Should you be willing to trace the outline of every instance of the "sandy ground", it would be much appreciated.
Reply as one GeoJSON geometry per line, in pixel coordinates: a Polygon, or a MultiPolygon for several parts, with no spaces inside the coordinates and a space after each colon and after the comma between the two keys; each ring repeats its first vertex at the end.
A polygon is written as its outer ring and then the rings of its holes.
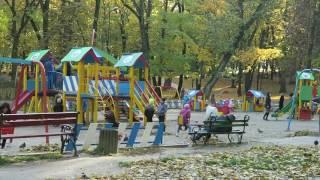
{"type": "MultiPolygon", "coordinates": [[[[219,151],[237,151],[245,149],[258,144],[299,145],[312,145],[314,141],[320,137],[286,137],[296,131],[305,130],[318,131],[319,125],[318,119],[311,121],[293,121],[291,128],[291,132],[286,131],[288,123],[283,116],[281,120],[274,120],[266,121],[262,120],[262,113],[249,113],[250,117],[249,126],[243,140],[244,143],[240,145],[234,144],[229,144],[225,135],[218,136],[222,142],[217,145],[209,145],[205,146],[201,145],[193,147],[175,148],[161,148],[160,152],[149,154],[133,156],[126,156],[119,154],[113,156],[99,157],[95,157],[82,154],[77,158],[73,158],[69,156],[61,160],[48,162],[44,161],[16,164],[0,168],[0,179],[44,179],[48,178],[59,179],[74,179],[84,173],[88,175],[109,175],[123,172],[125,169],[119,167],[118,164],[123,161],[131,161],[145,159],[155,159],[173,156],[189,156],[219,151]],[[259,128],[261,131],[257,132],[259,128]]],[[[179,137],[175,137],[177,110],[171,110],[168,114],[167,130],[167,134],[164,140],[164,145],[184,144],[189,142],[186,132],[182,132],[179,137]]],[[[17,147],[26,140],[17,140],[4,150],[0,150],[1,154],[12,154],[17,153],[17,147]]],[[[192,121],[202,121],[204,113],[196,112],[192,114],[192,121]]],[[[44,138],[40,139],[33,139],[27,141],[27,146],[44,143],[44,138]]],[[[34,129],[17,129],[17,133],[23,133],[23,131],[36,131],[43,130],[43,128],[34,129]]],[[[242,118],[245,113],[234,113],[238,118],[242,118]]],[[[50,139],[51,142],[59,142],[58,139],[50,139]]]]}

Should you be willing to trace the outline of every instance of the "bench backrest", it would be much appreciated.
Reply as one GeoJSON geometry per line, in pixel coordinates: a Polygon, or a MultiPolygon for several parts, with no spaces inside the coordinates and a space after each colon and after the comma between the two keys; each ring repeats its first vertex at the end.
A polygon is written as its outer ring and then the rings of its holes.
{"type": "Polygon", "coordinates": [[[240,120],[236,120],[228,121],[230,120],[221,121],[217,120],[205,121],[205,123],[207,123],[210,128],[213,127],[237,127],[237,126],[239,127],[248,126],[249,116],[245,115],[244,118],[245,119],[240,120]]]}
{"type": "Polygon", "coordinates": [[[55,113],[40,113],[20,114],[1,114],[0,117],[0,127],[14,127],[31,126],[52,125],[69,124],[73,124],[77,123],[77,117],[78,113],[76,112],[57,112],[55,113]]]}

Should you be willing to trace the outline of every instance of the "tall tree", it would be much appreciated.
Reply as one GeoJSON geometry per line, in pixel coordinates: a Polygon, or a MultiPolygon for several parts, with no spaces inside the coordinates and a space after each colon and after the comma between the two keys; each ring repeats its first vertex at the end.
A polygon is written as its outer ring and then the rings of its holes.
{"type": "Polygon", "coordinates": [[[96,43],[96,34],[98,30],[98,23],[99,17],[100,5],[100,3],[101,5],[100,0],[95,0],[95,6],[94,15],[92,28],[93,30],[93,34],[92,45],[94,46],[96,43]]]}
{"type": "Polygon", "coordinates": [[[225,69],[234,53],[239,47],[240,42],[242,41],[247,30],[253,25],[255,21],[261,17],[263,13],[262,12],[267,5],[268,4],[268,0],[262,0],[261,2],[256,9],[254,13],[247,22],[240,27],[238,32],[234,40],[230,49],[223,53],[223,55],[219,64],[217,68],[216,72],[213,73],[209,79],[205,87],[205,93],[206,97],[210,97],[210,96],[212,89],[218,80],[220,76],[220,72],[221,72],[225,69]]]}
{"type": "Polygon", "coordinates": [[[131,0],[131,6],[127,0],[121,0],[121,1],[125,7],[129,9],[135,16],[138,19],[140,31],[141,45],[141,49],[144,53],[147,58],[148,60],[149,58],[150,45],[149,38],[149,30],[150,18],[152,10],[152,0],[131,0]]]}
{"type": "MultiPolygon", "coordinates": [[[[8,1],[10,0],[5,0],[6,3],[10,9],[11,15],[12,13],[11,24],[11,38],[12,42],[11,53],[11,57],[18,57],[18,50],[21,34],[26,27],[30,19],[29,13],[30,14],[35,9],[37,5],[36,2],[38,1],[34,0],[30,1],[31,0],[25,0],[25,2],[20,4],[21,3],[17,4],[15,0],[11,0],[11,2],[8,1]],[[24,6],[22,11],[22,15],[21,18],[18,14],[19,9],[18,6],[20,5],[23,4],[24,6]]],[[[17,68],[14,64],[12,67],[12,72],[11,76],[12,80],[14,80],[16,73],[17,68]]]]}

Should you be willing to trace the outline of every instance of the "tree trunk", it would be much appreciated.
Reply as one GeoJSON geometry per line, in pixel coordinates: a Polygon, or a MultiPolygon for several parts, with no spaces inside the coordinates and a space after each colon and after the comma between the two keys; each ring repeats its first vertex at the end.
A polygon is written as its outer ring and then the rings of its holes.
{"type": "Polygon", "coordinates": [[[41,47],[44,49],[48,49],[49,47],[49,10],[50,0],[45,0],[44,3],[41,3],[42,12],[43,16],[42,18],[43,20],[43,25],[42,23],[43,28],[43,32],[42,39],[41,47]]]}
{"type": "Polygon", "coordinates": [[[152,76],[152,81],[154,86],[157,86],[157,81],[156,76],[152,76]]]}
{"type": "MultiPolygon", "coordinates": [[[[183,86],[183,81],[184,75],[182,74],[181,73],[179,77],[178,88],[178,92],[181,93],[181,90],[183,86]]],[[[177,95],[176,96],[177,98],[177,95]]]]}
{"type": "Polygon", "coordinates": [[[221,73],[225,69],[236,49],[238,49],[240,43],[243,39],[246,31],[252,26],[254,22],[261,17],[263,13],[261,13],[265,6],[269,1],[267,0],[263,0],[258,6],[254,13],[248,21],[240,27],[239,31],[235,37],[234,41],[231,48],[228,51],[224,52],[221,60],[218,66],[217,71],[212,73],[210,78],[207,83],[205,87],[205,93],[206,97],[209,97],[212,89],[220,77],[220,71],[221,73]]]}
{"type": "Polygon", "coordinates": [[[162,84],[162,77],[160,76],[158,76],[158,86],[161,86],[162,84]]]}
{"type": "Polygon", "coordinates": [[[270,79],[273,80],[274,79],[275,67],[273,60],[270,65],[271,70],[270,79]]]}
{"type": "Polygon", "coordinates": [[[259,90],[260,76],[260,62],[257,68],[257,74],[256,85],[256,89],[259,90]]]}
{"type": "Polygon", "coordinates": [[[125,22],[124,15],[120,15],[121,17],[120,21],[122,22],[118,24],[120,25],[119,26],[121,34],[122,50],[122,52],[126,52],[127,42],[127,34],[125,28],[125,22]]]}
{"type": "Polygon", "coordinates": [[[242,86],[241,88],[242,82],[243,70],[243,66],[240,61],[238,67],[239,67],[238,80],[238,87],[237,91],[238,97],[242,96],[242,86]]]}
{"type": "Polygon", "coordinates": [[[287,92],[286,85],[286,79],[285,72],[281,71],[280,73],[279,71],[279,77],[280,75],[279,82],[280,86],[279,93],[286,93],[287,92]]]}
{"type": "Polygon", "coordinates": [[[92,29],[93,29],[95,33],[94,32],[93,42],[92,40],[93,44],[91,45],[95,46],[96,42],[96,38],[98,30],[98,22],[99,18],[100,4],[100,0],[95,0],[95,8],[93,22],[92,29]]]}

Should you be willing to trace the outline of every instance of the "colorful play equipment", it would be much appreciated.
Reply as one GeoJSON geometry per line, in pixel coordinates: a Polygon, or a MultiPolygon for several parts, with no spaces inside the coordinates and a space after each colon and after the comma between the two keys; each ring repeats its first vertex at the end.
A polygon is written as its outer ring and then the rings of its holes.
{"type": "Polygon", "coordinates": [[[139,116],[141,117],[150,98],[154,98],[156,106],[160,102],[160,98],[159,98],[148,80],[149,75],[148,70],[149,64],[141,52],[137,53],[125,54],[121,57],[119,61],[112,61],[111,64],[116,63],[114,67],[107,64],[103,59],[107,59],[111,57],[105,57],[98,49],[90,47],[86,47],[82,48],[73,48],[62,60],[63,65],[64,83],[63,100],[69,104],[70,100],[76,102],[75,110],[80,113],[78,120],[80,124],[85,121],[89,122],[97,122],[98,118],[98,111],[100,110],[104,111],[104,107],[110,107],[114,112],[118,120],[121,118],[129,119],[130,124],[135,120],[137,121],[139,116]],[[76,67],[76,74],[67,77],[67,63],[73,63],[76,67]],[[144,71],[144,76],[142,76],[142,71],[144,71]],[[134,76],[139,73],[138,77],[134,76]]]}
{"type": "Polygon", "coordinates": [[[255,90],[249,90],[243,97],[242,111],[245,112],[263,112],[264,110],[264,102],[265,96],[263,93],[263,92],[255,90]]]}
{"type": "Polygon", "coordinates": [[[297,119],[302,120],[311,120],[312,118],[312,108],[314,96],[318,95],[319,94],[318,90],[317,83],[315,83],[315,78],[313,73],[311,72],[302,72],[298,71],[296,74],[296,88],[295,86],[296,95],[294,99],[292,98],[286,106],[285,106],[280,110],[272,114],[272,116],[277,118],[285,114],[286,113],[290,112],[291,115],[297,119]]]}
{"type": "MultiPolygon", "coordinates": [[[[60,76],[53,71],[51,71],[49,65],[53,65],[55,60],[49,50],[43,50],[30,53],[26,60],[22,59],[12,58],[0,58],[0,62],[19,65],[20,67],[20,71],[19,78],[17,82],[16,97],[12,104],[12,113],[15,113],[24,106],[24,112],[46,112],[51,109],[48,102],[50,101],[50,97],[56,94],[56,89],[62,88],[62,79],[58,80],[60,76]]],[[[8,134],[14,134],[14,129],[12,128],[8,128],[8,134]]],[[[46,124],[45,128],[45,132],[48,132],[48,127],[46,124]]],[[[48,138],[46,138],[46,142],[48,142],[48,138]]]]}
{"type": "Polygon", "coordinates": [[[314,73],[320,73],[320,69],[316,68],[314,69],[305,69],[296,73],[296,81],[294,93],[290,102],[291,103],[291,107],[289,112],[288,123],[288,128],[286,129],[290,130],[291,122],[293,119],[310,120],[312,117],[312,103],[313,95],[318,94],[316,95],[320,96],[320,92],[318,87],[314,88],[313,86],[318,84],[314,83],[315,79],[314,75],[316,74],[314,73]],[[317,93],[314,93],[314,89],[317,89],[317,93]]]}
{"type": "Polygon", "coordinates": [[[16,97],[12,105],[12,112],[15,113],[24,106],[24,112],[46,112],[52,108],[49,105],[50,97],[55,95],[62,86],[62,76],[58,73],[51,71],[50,66],[54,64],[55,60],[49,50],[32,51],[25,60],[21,59],[7,58],[0,58],[0,62],[2,62],[20,65],[20,72],[19,77],[17,82],[16,97]],[[29,106],[26,104],[29,103],[29,106]]]}
{"type": "Polygon", "coordinates": [[[24,112],[43,112],[52,111],[52,105],[55,101],[56,96],[62,96],[64,108],[64,111],[75,111],[79,112],[78,123],[91,122],[98,122],[98,112],[104,112],[107,106],[113,111],[118,119],[129,119],[129,123],[143,119],[143,112],[148,103],[150,98],[154,98],[156,106],[160,102],[160,98],[149,81],[149,64],[142,52],[125,54],[118,61],[106,52],[93,47],[83,47],[81,48],[72,48],[68,54],[61,60],[60,65],[49,50],[32,51],[26,59],[0,58],[0,62],[15,64],[21,65],[19,77],[17,84],[16,98],[12,106],[13,114],[23,108],[24,112]]]}
{"type": "Polygon", "coordinates": [[[206,101],[205,99],[204,92],[200,90],[189,90],[187,94],[183,97],[183,104],[190,104],[191,109],[195,111],[204,111],[205,109],[205,105],[206,101]]]}
{"type": "Polygon", "coordinates": [[[158,87],[160,90],[161,98],[164,98],[168,100],[180,99],[180,93],[179,93],[177,85],[171,82],[166,80],[166,82],[165,80],[162,86],[158,86],[158,87]]]}

